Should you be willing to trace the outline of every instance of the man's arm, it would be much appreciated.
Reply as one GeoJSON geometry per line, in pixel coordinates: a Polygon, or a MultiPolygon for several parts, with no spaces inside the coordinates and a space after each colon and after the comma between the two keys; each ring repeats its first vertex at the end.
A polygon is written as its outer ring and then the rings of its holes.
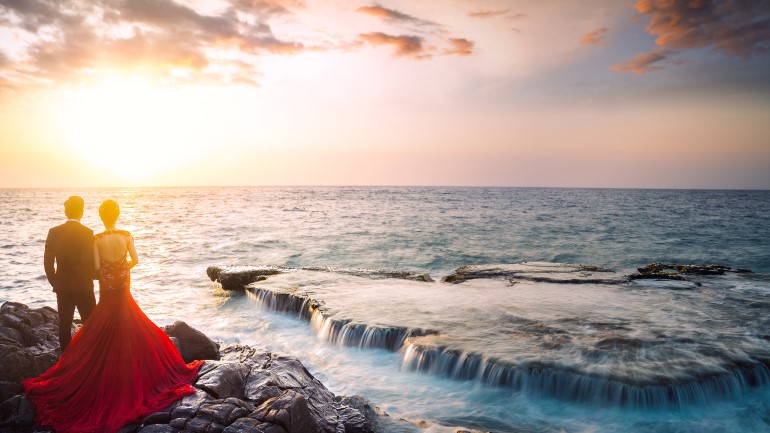
{"type": "Polygon", "coordinates": [[[44,267],[46,276],[49,283],[54,288],[54,281],[56,272],[55,267],[55,254],[54,237],[52,234],[52,230],[49,230],[45,245],[44,256],[44,267]]]}

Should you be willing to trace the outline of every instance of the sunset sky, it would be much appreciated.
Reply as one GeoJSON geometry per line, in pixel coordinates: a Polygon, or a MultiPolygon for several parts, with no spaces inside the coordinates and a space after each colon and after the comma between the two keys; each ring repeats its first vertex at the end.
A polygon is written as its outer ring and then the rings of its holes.
{"type": "Polygon", "coordinates": [[[447,185],[685,188],[770,188],[770,2],[761,0],[554,0],[330,1],[274,0],[118,0],[96,1],[0,0],[0,187],[172,186],[177,185],[447,185]]]}

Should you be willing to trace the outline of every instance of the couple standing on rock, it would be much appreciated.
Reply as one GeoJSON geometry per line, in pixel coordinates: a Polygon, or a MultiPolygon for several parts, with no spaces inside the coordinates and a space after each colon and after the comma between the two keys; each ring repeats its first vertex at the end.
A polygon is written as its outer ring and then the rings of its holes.
{"type": "Polygon", "coordinates": [[[45,245],[44,264],[46,275],[56,294],[59,313],[59,337],[62,355],[58,363],[41,375],[21,382],[24,390],[36,409],[36,425],[54,429],[58,433],[113,432],[128,424],[166,407],[179,398],[195,392],[192,386],[203,360],[186,364],[170,339],[143,313],[130,294],[130,270],[138,261],[133,238],[128,231],[120,230],[115,227],[120,212],[118,204],[112,200],[104,201],[99,208],[99,214],[106,230],[94,236],[93,231],[79,222],[85,209],[82,197],[72,196],[65,201],[64,210],[68,221],[50,230],[45,245]],[[83,325],[72,339],[70,333],[75,307],[83,318],[83,325]],[[97,276],[99,280],[99,303],[94,299],[93,278],[97,276]]]}

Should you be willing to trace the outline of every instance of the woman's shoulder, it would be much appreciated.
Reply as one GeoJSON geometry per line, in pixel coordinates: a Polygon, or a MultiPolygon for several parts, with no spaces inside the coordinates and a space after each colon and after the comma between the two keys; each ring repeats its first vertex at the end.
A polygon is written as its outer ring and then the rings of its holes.
{"type": "Polygon", "coordinates": [[[95,235],[93,239],[100,239],[108,235],[112,234],[116,234],[132,238],[132,236],[130,232],[125,230],[116,229],[112,229],[110,230],[106,230],[102,232],[95,235]]]}

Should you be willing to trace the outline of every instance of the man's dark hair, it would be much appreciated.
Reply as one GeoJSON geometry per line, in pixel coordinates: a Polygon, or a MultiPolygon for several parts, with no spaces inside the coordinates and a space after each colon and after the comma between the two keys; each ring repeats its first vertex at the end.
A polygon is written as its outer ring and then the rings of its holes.
{"type": "Polygon", "coordinates": [[[79,219],[82,217],[84,210],[84,201],[81,197],[77,196],[71,196],[64,202],[65,214],[68,218],[79,219]]]}

